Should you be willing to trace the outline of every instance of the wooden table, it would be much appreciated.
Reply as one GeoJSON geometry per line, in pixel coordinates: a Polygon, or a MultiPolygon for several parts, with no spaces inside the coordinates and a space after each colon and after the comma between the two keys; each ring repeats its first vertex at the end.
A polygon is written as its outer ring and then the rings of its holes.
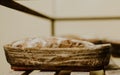
{"type": "Polygon", "coordinates": [[[84,72],[72,72],[68,70],[64,70],[53,72],[55,71],[43,71],[37,70],[23,71],[12,71],[14,70],[9,71],[9,73],[7,74],[12,75],[120,75],[120,58],[111,57],[111,59],[109,64],[106,68],[105,66],[105,69],[96,71],[84,72]]]}

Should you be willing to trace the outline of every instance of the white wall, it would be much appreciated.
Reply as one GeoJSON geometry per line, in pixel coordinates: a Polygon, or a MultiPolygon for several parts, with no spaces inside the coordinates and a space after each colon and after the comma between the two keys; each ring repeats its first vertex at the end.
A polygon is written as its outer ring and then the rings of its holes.
{"type": "Polygon", "coordinates": [[[95,21],[94,20],[90,21],[65,21],[67,22],[63,21],[56,22],[56,35],[61,35],[72,34],[82,36],[87,36],[85,35],[96,37],[102,38],[106,38],[113,39],[111,38],[116,39],[120,39],[120,34],[119,36],[120,30],[120,20],[95,20],[95,21]]]}
{"type": "MultiPolygon", "coordinates": [[[[0,5],[0,75],[7,75],[10,73],[6,74],[7,72],[8,70],[9,72],[10,66],[7,62],[5,58],[3,47],[3,45],[4,45],[13,41],[29,37],[44,36],[50,36],[51,31],[50,28],[50,24],[51,24],[49,20],[42,19],[38,17],[34,16],[21,12],[5,7],[0,5]]],[[[43,5],[41,2],[40,8],[39,5],[39,4],[34,4],[37,5],[38,5],[38,6],[43,12],[46,12],[46,14],[52,14],[52,12],[53,12],[51,8],[52,8],[52,4],[51,6],[50,1],[46,2],[43,0],[43,5]]],[[[29,5],[29,2],[25,1],[27,5],[28,4],[29,5]]],[[[31,6],[32,4],[32,3],[30,4],[31,6]]],[[[34,6],[33,4],[33,8],[34,6]]]]}
{"type": "Polygon", "coordinates": [[[101,16],[99,17],[104,16],[120,16],[120,0],[56,0],[56,7],[57,5],[56,10],[56,16],[59,17],[94,17],[101,16]]]}
{"type": "Polygon", "coordinates": [[[19,1],[21,0],[15,0],[15,2],[19,3],[25,6],[29,7],[34,10],[38,12],[43,13],[50,16],[54,16],[55,8],[55,0],[25,0],[27,1],[23,0],[19,1]]]}
{"type": "MultiPolygon", "coordinates": [[[[55,13],[57,17],[84,17],[82,18],[86,17],[90,18],[91,17],[113,17],[117,16],[117,17],[119,16],[120,18],[120,0],[56,0],[56,13],[55,13]]],[[[119,34],[120,30],[120,20],[89,20],[83,21],[83,20],[81,21],[62,21],[56,22],[56,33],[57,35],[68,34],[86,35],[91,35],[100,37],[115,38],[115,39],[118,38],[119,40],[120,36],[119,34]]]]}

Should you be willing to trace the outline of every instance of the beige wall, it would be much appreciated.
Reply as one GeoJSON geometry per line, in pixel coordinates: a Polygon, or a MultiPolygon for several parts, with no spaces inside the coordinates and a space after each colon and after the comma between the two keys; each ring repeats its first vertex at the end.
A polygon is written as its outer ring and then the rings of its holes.
{"type": "MultiPolygon", "coordinates": [[[[4,45],[15,40],[17,40],[29,37],[44,36],[50,36],[50,24],[51,24],[49,20],[42,19],[38,17],[29,15],[29,14],[24,13],[8,8],[0,5],[0,51],[1,49],[0,54],[0,75],[9,75],[5,73],[7,73],[7,72],[10,68],[10,66],[6,61],[4,53],[3,46],[4,45]]],[[[46,4],[44,0],[43,2],[45,4],[40,3],[43,5],[40,5],[42,7],[39,7],[39,3],[38,5],[37,3],[38,7],[43,11],[41,12],[46,12],[47,15],[52,14],[51,4],[49,2],[47,3],[46,1],[46,4]],[[45,6],[46,5],[48,6],[45,6]]],[[[28,4],[29,6],[29,1],[28,4]]],[[[32,3],[31,4],[32,6],[32,3]]]]}
{"type": "Polygon", "coordinates": [[[20,0],[22,1],[18,0],[15,0],[16,2],[24,5],[25,6],[29,7],[34,10],[45,14],[50,16],[54,16],[55,8],[55,0],[26,0],[28,1],[20,0]]]}
{"type": "MultiPolygon", "coordinates": [[[[56,13],[55,13],[57,17],[111,17],[120,16],[120,0],[113,0],[115,1],[111,0],[73,0],[75,1],[71,0],[56,0],[56,13]]],[[[119,39],[120,37],[119,33],[120,31],[120,20],[90,20],[84,21],[86,20],[82,21],[84,20],[80,21],[64,21],[56,22],[56,33],[57,35],[68,34],[86,35],[90,35],[107,38],[115,38],[119,39]]]]}
{"type": "Polygon", "coordinates": [[[95,20],[95,21],[93,20],[91,21],[65,21],[67,22],[63,21],[60,21],[56,23],[56,34],[59,35],[74,34],[76,35],[88,37],[88,36],[90,37],[94,36],[92,37],[105,38],[113,39],[111,38],[116,39],[120,39],[120,34],[119,36],[120,30],[120,20],[95,20]]]}
{"type": "Polygon", "coordinates": [[[94,17],[101,16],[99,17],[104,16],[120,16],[120,0],[56,0],[56,7],[57,5],[56,10],[56,16],[59,17],[94,17]]]}

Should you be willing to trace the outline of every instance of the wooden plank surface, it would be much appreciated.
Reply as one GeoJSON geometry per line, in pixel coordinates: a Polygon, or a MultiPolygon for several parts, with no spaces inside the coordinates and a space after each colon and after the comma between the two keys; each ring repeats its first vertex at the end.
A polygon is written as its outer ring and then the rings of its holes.
{"type": "Polygon", "coordinates": [[[120,70],[108,70],[110,71],[106,71],[105,74],[106,75],[120,75],[120,70]]]}
{"type": "Polygon", "coordinates": [[[11,70],[9,71],[5,71],[7,72],[3,75],[21,75],[26,72],[24,71],[15,71],[11,70]]]}
{"type": "Polygon", "coordinates": [[[22,74],[20,75],[28,75],[34,70],[28,70],[30,71],[26,71],[22,74]]]}
{"type": "Polygon", "coordinates": [[[105,68],[106,70],[105,69],[105,74],[104,74],[104,70],[93,71],[89,72],[72,72],[68,70],[67,72],[67,70],[63,70],[58,72],[52,71],[43,71],[37,70],[31,71],[33,70],[29,71],[24,72],[26,71],[14,71],[12,70],[6,71],[5,75],[116,75],[120,75],[120,58],[111,57],[111,59],[109,64],[110,65],[105,68]]]}
{"type": "Polygon", "coordinates": [[[112,57],[111,58],[110,63],[108,67],[107,67],[105,71],[105,75],[120,75],[120,58],[112,57]]]}
{"type": "Polygon", "coordinates": [[[90,75],[90,73],[88,72],[71,72],[71,74],[69,75],[90,75]]]}
{"type": "Polygon", "coordinates": [[[111,57],[110,61],[108,66],[105,67],[106,72],[108,70],[115,70],[120,69],[119,64],[120,63],[116,63],[116,61],[120,61],[120,60],[115,60],[114,61],[115,57],[111,57]]]}
{"type": "Polygon", "coordinates": [[[104,70],[99,70],[95,71],[91,71],[90,74],[91,75],[104,75],[104,70]]]}
{"type": "Polygon", "coordinates": [[[34,70],[33,72],[28,75],[90,75],[90,73],[88,72],[73,72],[64,70],[54,73],[56,72],[52,72],[48,71],[50,72],[44,71],[46,72],[41,72],[38,70],[34,70]]]}
{"type": "Polygon", "coordinates": [[[54,75],[56,73],[54,72],[49,72],[51,71],[47,72],[42,72],[39,70],[34,70],[33,72],[28,75],[54,75]]]}
{"type": "Polygon", "coordinates": [[[45,71],[47,72],[41,72],[38,70],[34,70],[33,72],[28,75],[90,75],[90,73],[88,72],[76,72],[66,71],[64,70],[59,72],[59,73],[52,72],[48,71],[50,72],[45,71]]]}

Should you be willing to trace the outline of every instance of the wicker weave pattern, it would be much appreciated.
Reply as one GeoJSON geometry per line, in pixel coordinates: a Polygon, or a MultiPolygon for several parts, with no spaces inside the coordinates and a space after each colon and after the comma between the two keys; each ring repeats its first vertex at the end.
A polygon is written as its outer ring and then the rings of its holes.
{"type": "Polygon", "coordinates": [[[95,67],[102,66],[100,67],[107,65],[109,63],[110,53],[110,45],[108,44],[104,44],[102,45],[96,45],[95,47],[87,48],[48,48],[34,49],[30,48],[22,49],[16,49],[12,48],[8,45],[4,47],[6,55],[6,57],[8,61],[11,65],[12,66],[20,66],[24,67],[28,66],[27,67],[31,66],[35,67],[39,67],[39,69],[43,68],[39,66],[53,66],[60,67],[65,66],[69,67],[73,66],[84,67],[95,67]]]}

